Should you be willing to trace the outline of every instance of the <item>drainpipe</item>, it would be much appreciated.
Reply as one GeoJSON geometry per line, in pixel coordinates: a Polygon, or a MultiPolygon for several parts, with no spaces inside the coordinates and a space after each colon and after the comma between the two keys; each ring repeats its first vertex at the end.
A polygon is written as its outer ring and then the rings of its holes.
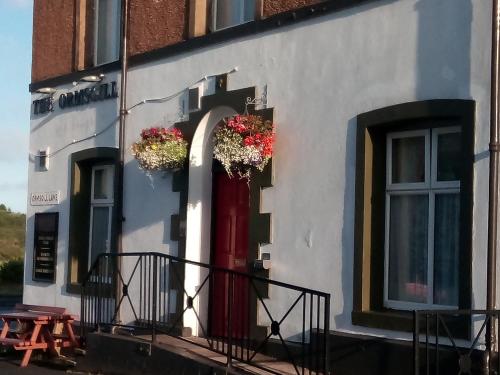
{"type": "MultiPolygon", "coordinates": [[[[500,145],[499,140],[499,107],[498,103],[499,85],[499,53],[500,31],[500,16],[498,0],[493,0],[492,23],[492,41],[491,64],[491,101],[490,124],[490,135],[489,152],[490,156],[489,177],[489,198],[488,221],[488,241],[487,264],[487,310],[493,310],[496,308],[496,263],[497,241],[498,188],[498,166],[500,145]]],[[[494,327],[494,321],[490,320],[486,332],[486,357],[485,366],[489,369],[490,355],[494,349],[496,342],[496,335],[494,327]]]]}
{"type": "MultiPolygon", "coordinates": [[[[127,86],[128,62],[127,33],[128,35],[128,18],[129,0],[122,0],[121,19],[121,74],[120,97],[119,128],[119,165],[118,178],[119,198],[117,234],[117,253],[123,253],[123,221],[125,220],[123,207],[124,203],[124,170],[125,148],[125,130],[127,110],[126,104],[127,86]]],[[[117,284],[116,297],[119,302],[123,290],[117,284]]],[[[121,322],[121,314],[119,308],[116,317],[116,322],[121,322]]],[[[122,266],[122,262],[119,256],[116,262],[119,270],[122,266]]]]}

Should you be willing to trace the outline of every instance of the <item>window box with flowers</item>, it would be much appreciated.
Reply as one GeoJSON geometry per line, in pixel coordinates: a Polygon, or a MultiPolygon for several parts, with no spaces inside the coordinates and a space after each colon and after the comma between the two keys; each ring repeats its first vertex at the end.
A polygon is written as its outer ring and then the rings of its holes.
{"type": "Polygon", "coordinates": [[[271,121],[262,119],[262,117],[254,115],[237,115],[233,117],[225,120],[216,128],[215,133],[214,158],[220,162],[230,177],[237,175],[241,178],[248,178],[249,180],[253,169],[262,172],[269,161],[273,154],[273,147],[275,135],[274,129],[274,125],[271,121]]]}
{"type": "Polygon", "coordinates": [[[143,170],[150,171],[162,171],[181,168],[184,164],[187,156],[187,148],[188,144],[184,139],[180,130],[176,128],[170,129],[159,127],[154,127],[142,130],[140,140],[132,145],[132,153],[143,170]]]}

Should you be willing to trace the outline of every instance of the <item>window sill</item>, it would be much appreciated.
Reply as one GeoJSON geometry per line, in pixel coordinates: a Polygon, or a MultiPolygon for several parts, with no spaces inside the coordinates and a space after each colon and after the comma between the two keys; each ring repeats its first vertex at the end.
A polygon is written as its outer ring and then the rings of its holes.
{"type": "Polygon", "coordinates": [[[66,289],[67,292],[71,294],[76,294],[81,295],[81,286],[80,284],[70,283],[71,284],[67,284],[66,289]]]}
{"type": "Polygon", "coordinates": [[[367,327],[373,328],[407,332],[413,332],[413,316],[412,312],[407,311],[385,310],[380,311],[353,311],[351,315],[352,319],[352,324],[367,327]]]}
{"type": "MultiPolygon", "coordinates": [[[[404,332],[413,332],[413,312],[409,311],[391,310],[382,310],[380,311],[353,311],[351,315],[353,325],[362,326],[372,328],[404,332]]],[[[469,340],[471,339],[471,318],[467,316],[441,316],[454,338],[469,340]]],[[[425,333],[425,321],[420,320],[420,329],[421,333],[425,333]]],[[[432,332],[434,331],[433,322],[429,322],[432,332]]]]}

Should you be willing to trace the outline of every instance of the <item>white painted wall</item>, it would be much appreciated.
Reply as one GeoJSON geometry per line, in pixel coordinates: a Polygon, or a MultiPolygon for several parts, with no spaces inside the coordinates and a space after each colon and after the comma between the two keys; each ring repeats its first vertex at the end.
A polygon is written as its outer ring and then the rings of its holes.
{"type": "MultiPolygon", "coordinates": [[[[238,65],[239,71],[229,76],[229,90],[255,86],[261,91],[267,84],[269,105],[275,108],[276,134],[275,161],[275,187],[264,190],[262,212],[271,212],[273,216],[273,243],[262,248],[272,257],[271,278],[332,293],[331,319],[333,329],[393,337],[409,337],[399,333],[353,326],[350,318],[352,303],[356,115],[367,111],[404,102],[437,98],[472,99],[477,103],[475,150],[473,254],[473,307],[482,308],[485,304],[487,201],[489,114],[490,2],[481,0],[388,0],[375,2],[300,23],[132,68],[129,74],[128,106],[148,98],[163,97],[185,88],[203,77],[227,71],[238,65]]],[[[176,254],[177,244],[169,239],[170,215],[178,212],[178,193],[171,192],[171,175],[153,174],[151,181],[139,168],[128,151],[125,169],[125,200],[124,251],[153,250],[176,254]]],[[[27,263],[25,301],[31,303],[49,302],[78,310],[78,299],[67,296],[64,288],[66,267],[68,208],[66,201],[69,175],[69,154],[82,148],[116,144],[112,131],[98,139],[70,147],[51,161],[51,171],[44,173],[30,172],[30,191],[62,190],[64,198],[60,206],[61,218],[57,285],[46,287],[30,282],[31,268],[27,263]]],[[[32,119],[31,151],[46,144],[55,149],[59,143],[93,131],[96,121],[98,125],[117,115],[117,102],[106,102],[79,110],[32,119]]],[[[146,104],[138,107],[127,116],[126,147],[138,138],[142,128],[173,123],[178,119],[180,98],[160,104],[146,104]]],[[[195,250],[201,246],[189,222],[188,258],[201,259],[195,250]]],[[[28,209],[27,260],[31,259],[33,206],[28,209]]],[[[272,290],[272,305],[284,305],[292,297],[272,290]]],[[[295,323],[286,328],[291,335],[295,323]]]]}
{"type": "MultiPolygon", "coordinates": [[[[29,170],[28,195],[32,192],[60,191],[60,204],[52,206],[30,206],[28,197],[25,266],[24,302],[31,304],[62,306],[67,307],[72,313],[80,314],[80,299],[67,293],[66,289],[68,252],[70,177],[70,154],[85,149],[97,147],[117,147],[117,126],[112,126],[100,136],[80,142],[73,143],[73,141],[89,137],[103,130],[112,123],[117,123],[118,106],[119,102],[115,99],[97,102],[84,106],[73,108],[60,109],[57,100],[60,94],[70,92],[93,86],[89,83],[81,83],[76,86],[71,84],[59,87],[55,96],[54,111],[48,114],[34,115],[31,110],[30,143],[29,149],[31,154],[37,154],[40,149],[50,148],[50,153],[55,154],[49,158],[49,170],[43,172],[35,170],[35,157],[30,156],[29,170]],[[34,214],[40,212],[59,212],[59,230],[57,256],[56,279],[55,284],[50,284],[32,281],[32,276],[34,237],[34,214]]],[[[107,75],[106,82],[119,81],[119,76],[115,73],[107,75]]],[[[32,94],[32,100],[40,99],[44,95],[32,94]]]]}

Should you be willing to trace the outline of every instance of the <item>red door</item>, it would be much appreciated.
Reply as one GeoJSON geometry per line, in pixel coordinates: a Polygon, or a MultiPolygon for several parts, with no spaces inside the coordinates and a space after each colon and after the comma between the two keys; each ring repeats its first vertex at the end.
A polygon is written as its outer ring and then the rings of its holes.
{"type": "MultiPolygon", "coordinates": [[[[249,188],[246,179],[231,178],[224,172],[215,174],[213,190],[214,200],[214,232],[213,265],[220,267],[243,272],[247,272],[247,267],[249,228],[249,188]]],[[[229,308],[231,305],[231,335],[236,338],[247,336],[248,318],[248,280],[244,277],[215,271],[212,286],[212,299],[211,304],[212,308],[211,331],[213,336],[226,337],[228,333],[229,308]]]]}

